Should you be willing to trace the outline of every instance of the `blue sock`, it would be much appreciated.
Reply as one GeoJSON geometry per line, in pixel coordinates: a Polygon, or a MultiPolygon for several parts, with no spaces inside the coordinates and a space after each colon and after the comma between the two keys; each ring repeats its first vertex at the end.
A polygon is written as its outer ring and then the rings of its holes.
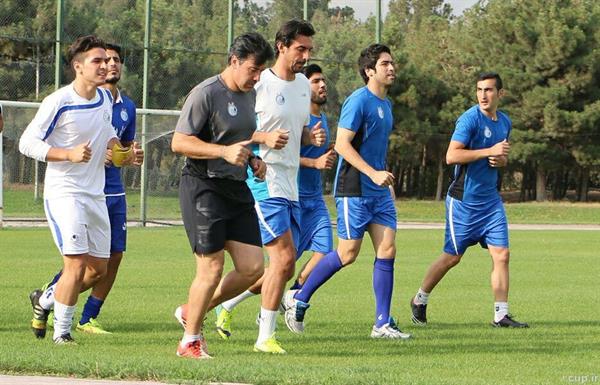
{"type": "Polygon", "coordinates": [[[84,325],[85,323],[89,322],[90,318],[97,318],[100,311],[101,306],[103,305],[104,301],[94,297],[90,295],[87,300],[86,304],[84,306],[81,318],[79,322],[80,325],[84,325]]]}
{"type": "Polygon", "coordinates": [[[294,284],[290,287],[290,290],[298,290],[302,288],[304,286],[302,285],[297,281],[299,280],[295,280],[294,284]]]}
{"type": "Polygon", "coordinates": [[[374,263],[373,276],[373,286],[376,303],[375,327],[380,327],[389,322],[391,301],[393,289],[394,273],[394,259],[382,259],[376,258],[374,263]]]}
{"type": "Polygon", "coordinates": [[[60,278],[62,274],[62,270],[60,270],[53,278],[49,284],[48,283],[48,287],[49,287],[57,283],[57,282],[60,278]]]}
{"type": "Polygon", "coordinates": [[[307,304],[314,292],[338,271],[343,267],[337,251],[332,251],[324,256],[318,263],[308,277],[301,289],[295,294],[294,298],[307,304]]]}

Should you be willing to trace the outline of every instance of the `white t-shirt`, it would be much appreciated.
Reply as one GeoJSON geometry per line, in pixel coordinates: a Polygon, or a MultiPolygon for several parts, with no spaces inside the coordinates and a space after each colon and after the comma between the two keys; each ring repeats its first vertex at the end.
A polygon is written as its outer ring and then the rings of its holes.
{"type": "Polygon", "coordinates": [[[266,69],[261,74],[260,80],[255,86],[257,94],[256,99],[257,131],[264,132],[271,132],[277,129],[289,130],[289,137],[287,145],[282,149],[276,150],[262,144],[258,146],[258,154],[267,165],[267,171],[264,183],[254,181],[252,177],[248,179],[248,184],[252,190],[255,200],[259,201],[274,197],[281,197],[294,201],[298,201],[297,175],[299,167],[300,150],[303,128],[310,123],[310,85],[308,79],[302,74],[297,74],[294,81],[286,81],[276,76],[271,69],[266,69]]]}
{"type": "Polygon", "coordinates": [[[20,151],[25,155],[44,162],[50,147],[70,149],[80,144],[90,141],[92,156],[88,163],[73,163],[68,161],[54,162],[48,162],[45,176],[44,195],[45,199],[64,196],[83,195],[94,197],[104,197],[105,170],[104,165],[107,146],[110,139],[117,136],[111,123],[112,113],[112,97],[109,91],[101,88],[97,89],[94,99],[88,100],[78,95],[71,84],[56,91],[45,98],[35,116],[22,135],[19,144],[20,151]]]}

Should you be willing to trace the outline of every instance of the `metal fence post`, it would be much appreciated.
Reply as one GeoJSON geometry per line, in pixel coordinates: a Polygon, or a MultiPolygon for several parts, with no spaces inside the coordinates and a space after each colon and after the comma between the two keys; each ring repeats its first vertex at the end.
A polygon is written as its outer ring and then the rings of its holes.
{"type": "Polygon", "coordinates": [[[376,0],[376,27],[375,38],[375,42],[379,44],[381,41],[381,0],[376,0]]]}
{"type": "Polygon", "coordinates": [[[233,5],[233,0],[229,0],[228,9],[228,35],[226,51],[227,53],[233,41],[234,25],[233,26],[234,19],[233,12],[234,8],[233,5]]]}
{"type": "MultiPolygon", "coordinates": [[[[64,1],[65,0],[57,0],[56,30],[55,37],[55,82],[54,89],[57,90],[61,87],[62,74],[61,61],[61,56],[63,32],[64,1]]],[[[36,160],[34,162],[34,201],[40,199],[40,195],[39,170],[40,162],[36,160]]],[[[36,101],[38,98],[38,90],[39,86],[36,79],[36,101]]],[[[38,57],[37,59],[39,63],[39,45],[38,48],[38,57]]],[[[39,71],[39,64],[36,70],[39,71]]]]}
{"type": "Polygon", "coordinates": [[[303,3],[303,18],[304,20],[308,20],[308,0],[304,0],[303,3]]]}
{"type": "MultiPolygon", "coordinates": [[[[142,108],[146,109],[148,106],[148,93],[149,53],[151,26],[151,0],[146,0],[145,17],[144,52],[143,81],[143,95],[142,108]]],[[[148,163],[147,158],[142,165],[140,187],[140,219],[142,226],[146,226],[147,214],[146,210],[147,206],[148,163]]],[[[142,114],[142,133],[141,137],[144,154],[148,155],[147,148],[147,118],[146,114],[142,114]]]]}

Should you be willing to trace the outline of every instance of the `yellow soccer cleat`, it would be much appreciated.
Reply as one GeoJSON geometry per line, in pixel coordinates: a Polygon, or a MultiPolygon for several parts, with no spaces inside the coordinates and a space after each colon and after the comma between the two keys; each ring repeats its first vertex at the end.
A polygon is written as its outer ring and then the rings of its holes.
{"type": "Polygon", "coordinates": [[[92,334],[112,334],[112,333],[105,330],[96,319],[92,318],[90,318],[88,322],[82,325],[78,323],[77,322],[76,330],[78,331],[87,333],[92,334]]]}
{"type": "Polygon", "coordinates": [[[276,339],[274,333],[271,337],[261,343],[254,344],[254,352],[259,352],[273,354],[286,354],[286,351],[282,348],[280,344],[276,339]]]}
{"type": "Polygon", "coordinates": [[[218,334],[224,339],[227,340],[231,337],[231,324],[233,309],[232,311],[228,311],[220,305],[214,310],[217,314],[217,319],[215,323],[218,334]]]}

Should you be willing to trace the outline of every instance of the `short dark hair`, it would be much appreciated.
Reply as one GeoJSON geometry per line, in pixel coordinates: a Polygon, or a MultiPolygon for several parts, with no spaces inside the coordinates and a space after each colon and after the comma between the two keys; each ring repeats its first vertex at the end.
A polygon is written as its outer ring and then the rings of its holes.
{"type": "Polygon", "coordinates": [[[302,72],[309,80],[311,76],[316,73],[321,73],[323,72],[321,67],[319,65],[315,64],[310,64],[307,66],[303,67],[302,72]]]}
{"type": "Polygon", "coordinates": [[[495,79],[496,86],[497,90],[501,90],[503,87],[503,83],[501,78],[499,74],[494,72],[484,72],[479,74],[477,78],[477,82],[489,79],[495,79]]]}
{"type": "Polygon", "coordinates": [[[366,73],[366,69],[375,69],[376,64],[379,58],[382,53],[387,53],[391,55],[391,51],[387,46],[380,44],[371,44],[366,48],[361,51],[358,61],[359,73],[363,79],[365,84],[367,84],[369,79],[366,73]]]}
{"type": "Polygon", "coordinates": [[[298,19],[292,19],[283,24],[280,28],[276,33],[274,49],[275,49],[275,56],[277,57],[279,53],[277,45],[281,42],[285,47],[289,47],[292,43],[297,37],[299,35],[310,37],[314,35],[315,31],[311,23],[307,21],[298,19]]]}
{"type": "Polygon", "coordinates": [[[254,56],[255,64],[260,66],[266,62],[273,59],[274,55],[272,48],[261,34],[253,32],[251,33],[247,33],[236,37],[233,41],[228,53],[228,64],[231,64],[232,57],[235,56],[241,61],[246,60],[249,56],[254,56]]]}
{"type": "Polygon", "coordinates": [[[116,51],[119,56],[121,62],[122,64],[125,60],[125,58],[122,52],[122,47],[116,44],[112,43],[106,43],[105,45],[107,50],[112,50],[116,51]]]}
{"type": "Polygon", "coordinates": [[[68,62],[72,65],[73,60],[80,54],[88,51],[94,48],[101,48],[106,49],[106,45],[104,41],[94,35],[79,36],[68,48],[67,53],[67,58],[68,62]]]}

